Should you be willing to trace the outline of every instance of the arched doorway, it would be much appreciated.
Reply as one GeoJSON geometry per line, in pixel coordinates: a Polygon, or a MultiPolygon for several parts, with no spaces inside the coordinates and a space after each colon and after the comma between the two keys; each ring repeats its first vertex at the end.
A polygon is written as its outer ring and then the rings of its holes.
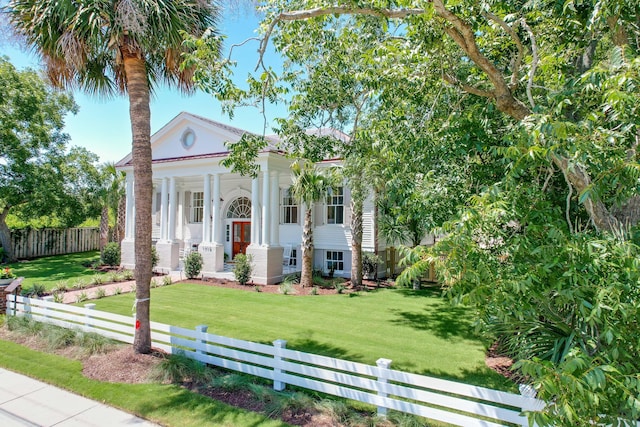
{"type": "Polygon", "coordinates": [[[227,210],[226,218],[232,220],[232,228],[231,232],[232,240],[232,259],[239,253],[246,254],[246,248],[251,242],[251,200],[247,197],[239,197],[231,202],[227,210]]]}

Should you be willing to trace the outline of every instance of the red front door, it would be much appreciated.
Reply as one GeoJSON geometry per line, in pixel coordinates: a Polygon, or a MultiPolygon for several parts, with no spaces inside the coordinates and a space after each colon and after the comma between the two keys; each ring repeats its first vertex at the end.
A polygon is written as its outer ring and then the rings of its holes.
{"type": "Polygon", "coordinates": [[[234,258],[236,254],[240,253],[245,254],[246,252],[246,248],[251,242],[250,240],[251,236],[251,222],[233,222],[232,226],[233,230],[233,251],[232,258],[234,258]]]}

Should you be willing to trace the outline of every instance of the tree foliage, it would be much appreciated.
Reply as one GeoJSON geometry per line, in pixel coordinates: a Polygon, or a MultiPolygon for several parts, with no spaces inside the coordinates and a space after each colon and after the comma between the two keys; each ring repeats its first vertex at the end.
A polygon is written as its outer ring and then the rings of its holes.
{"type": "Polygon", "coordinates": [[[65,114],[76,111],[77,107],[69,95],[52,89],[32,70],[18,71],[5,57],[0,57],[0,182],[0,234],[5,253],[9,259],[14,259],[6,218],[10,214],[24,220],[46,216],[53,222],[65,227],[74,226],[97,214],[95,202],[100,177],[96,166],[97,156],[82,148],[74,147],[68,149],[68,135],[62,132],[65,114]]]}

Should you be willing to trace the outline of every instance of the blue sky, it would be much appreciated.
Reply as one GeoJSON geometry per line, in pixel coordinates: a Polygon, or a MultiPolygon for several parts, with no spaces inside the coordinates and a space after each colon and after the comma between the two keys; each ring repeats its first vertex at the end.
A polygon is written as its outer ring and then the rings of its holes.
{"type": "MultiPolygon", "coordinates": [[[[70,145],[82,146],[97,154],[102,162],[117,162],[131,151],[131,135],[128,100],[125,96],[106,100],[89,96],[77,90],[73,95],[80,109],[76,115],[67,115],[65,130],[71,137],[70,145]]],[[[186,111],[257,133],[262,133],[264,121],[258,109],[250,107],[237,108],[232,121],[221,110],[220,103],[208,94],[200,93],[187,97],[174,89],[159,87],[151,103],[151,128],[152,134],[182,111],[186,111]]],[[[225,43],[226,48],[255,36],[260,19],[249,11],[238,11],[226,14],[220,25],[220,32],[227,36],[225,43]]],[[[254,71],[258,58],[258,41],[250,41],[243,46],[234,48],[232,58],[238,62],[234,76],[238,84],[244,82],[248,73],[254,71]]],[[[0,54],[9,56],[11,62],[19,69],[27,67],[40,68],[37,56],[0,42],[0,54]]],[[[267,112],[268,126],[273,123],[275,118],[286,115],[286,107],[280,104],[268,107],[267,112]]],[[[266,58],[266,64],[279,69],[280,58],[270,49],[266,58]]]]}

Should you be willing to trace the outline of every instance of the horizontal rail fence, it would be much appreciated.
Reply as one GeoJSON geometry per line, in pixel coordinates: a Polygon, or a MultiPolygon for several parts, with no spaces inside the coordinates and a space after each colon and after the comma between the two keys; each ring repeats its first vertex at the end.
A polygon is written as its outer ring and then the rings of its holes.
{"type": "MultiPolygon", "coordinates": [[[[523,411],[538,411],[544,406],[543,402],[535,398],[389,369],[391,361],[380,358],[375,366],[287,349],[285,340],[277,340],[271,345],[250,342],[207,333],[207,326],[197,326],[195,330],[151,322],[152,346],[173,354],[180,353],[204,363],[272,380],[275,390],[283,390],[288,384],[373,405],[378,408],[378,414],[383,415],[390,409],[462,426],[529,426],[523,411]]],[[[127,343],[133,343],[135,318],[94,310],[95,304],[87,304],[83,308],[54,303],[50,300],[39,300],[9,295],[6,314],[31,317],[35,320],[96,333],[127,343]]]]}
{"type": "Polygon", "coordinates": [[[99,229],[94,227],[83,227],[79,228],[59,229],[19,229],[11,231],[11,238],[14,252],[17,258],[24,259],[89,251],[99,249],[99,229]]]}

